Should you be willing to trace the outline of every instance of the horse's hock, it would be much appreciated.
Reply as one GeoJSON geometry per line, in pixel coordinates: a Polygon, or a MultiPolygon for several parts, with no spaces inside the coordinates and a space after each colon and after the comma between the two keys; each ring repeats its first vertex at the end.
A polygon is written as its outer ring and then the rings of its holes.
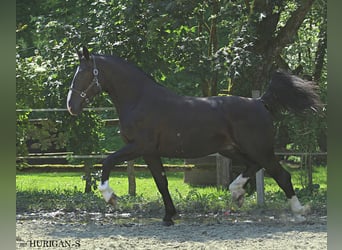
{"type": "Polygon", "coordinates": [[[191,164],[195,166],[189,171],[184,171],[184,182],[196,186],[215,186],[227,188],[233,179],[239,174],[240,174],[243,167],[238,165],[233,165],[231,160],[227,158],[217,154],[213,154],[201,158],[189,159],[185,160],[186,164],[191,164]]]}

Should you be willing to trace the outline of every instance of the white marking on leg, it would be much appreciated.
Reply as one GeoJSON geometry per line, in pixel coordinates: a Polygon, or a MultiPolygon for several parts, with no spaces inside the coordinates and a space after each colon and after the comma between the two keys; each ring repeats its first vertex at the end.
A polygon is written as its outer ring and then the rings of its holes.
{"type": "Polygon", "coordinates": [[[108,201],[109,201],[111,197],[114,192],[112,188],[109,185],[108,179],[107,181],[106,181],[102,184],[100,184],[98,188],[106,202],[108,203],[108,201]]]}
{"type": "Polygon", "coordinates": [[[246,182],[248,181],[249,177],[243,177],[241,173],[229,186],[229,190],[232,191],[238,190],[242,189],[246,182]]]}
{"type": "Polygon", "coordinates": [[[295,214],[300,215],[304,215],[308,213],[310,209],[310,207],[308,205],[302,206],[298,199],[296,195],[295,195],[290,199],[289,200],[292,212],[295,214]]]}
{"type": "Polygon", "coordinates": [[[297,197],[298,196],[294,196],[289,200],[292,212],[295,213],[300,214],[301,210],[302,210],[302,206],[299,201],[297,197]]]}
{"type": "Polygon", "coordinates": [[[243,187],[249,179],[249,177],[243,177],[241,173],[229,186],[229,189],[232,195],[233,200],[237,200],[241,195],[244,195],[245,191],[243,188],[243,187]]]}

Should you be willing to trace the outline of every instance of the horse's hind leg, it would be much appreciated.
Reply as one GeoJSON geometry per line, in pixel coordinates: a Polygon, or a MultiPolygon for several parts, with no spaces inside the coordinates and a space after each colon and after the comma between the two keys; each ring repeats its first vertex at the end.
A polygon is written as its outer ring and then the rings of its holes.
{"type": "Polygon", "coordinates": [[[258,164],[253,161],[249,159],[249,157],[240,153],[236,152],[232,153],[228,151],[222,151],[224,152],[220,152],[220,154],[229,158],[237,159],[238,161],[242,163],[246,166],[246,170],[242,173],[229,185],[229,189],[231,193],[233,202],[235,202],[240,208],[243,204],[244,200],[244,196],[246,192],[244,188],[244,187],[249,180],[253,177],[254,177],[256,172],[261,168],[258,164]]]}
{"type": "Polygon", "coordinates": [[[176,214],[176,210],[172,201],[168,188],[168,183],[166,175],[164,171],[162,163],[160,157],[150,156],[144,156],[143,158],[148,166],[152,174],[159,191],[161,193],[163,200],[165,208],[165,215],[163,219],[163,223],[165,226],[169,226],[174,224],[173,220],[172,222],[172,217],[176,214]]]}
{"type": "Polygon", "coordinates": [[[297,219],[302,219],[301,215],[304,215],[308,213],[310,209],[310,207],[306,205],[307,206],[302,206],[297,197],[293,188],[293,186],[290,173],[286,171],[275,158],[270,162],[274,163],[271,166],[266,168],[267,173],[273,178],[285,193],[285,194],[289,201],[291,208],[291,209],[295,216],[297,216],[297,219]]]}

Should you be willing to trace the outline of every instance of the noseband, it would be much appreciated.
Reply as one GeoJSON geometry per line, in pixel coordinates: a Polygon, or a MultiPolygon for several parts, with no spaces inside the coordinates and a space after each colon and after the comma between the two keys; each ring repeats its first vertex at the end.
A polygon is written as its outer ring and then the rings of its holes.
{"type": "Polygon", "coordinates": [[[84,99],[86,103],[89,103],[90,101],[88,97],[87,96],[87,92],[92,88],[95,86],[96,87],[100,90],[101,93],[102,89],[102,88],[100,84],[99,85],[98,76],[98,70],[96,66],[95,59],[94,55],[93,57],[92,55],[93,61],[93,78],[91,83],[88,87],[88,88],[83,91],[78,90],[74,88],[70,88],[71,91],[75,92],[80,95],[80,97],[84,99]]]}

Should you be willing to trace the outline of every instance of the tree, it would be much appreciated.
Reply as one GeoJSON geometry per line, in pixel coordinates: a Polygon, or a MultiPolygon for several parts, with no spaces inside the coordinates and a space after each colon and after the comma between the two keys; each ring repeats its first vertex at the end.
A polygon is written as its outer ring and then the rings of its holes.
{"type": "MultiPolygon", "coordinates": [[[[63,1],[35,1],[41,3],[35,12],[38,16],[31,16],[31,20],[24,18],[19,21],[17,32],[17,108],[65,108],[67,94],[77,63],[75,47],[78,42],[78,24],[72,25],[65,23],[72,22],[72,16],[68,16],[72,9],[69,3],[63,4],[63,1]]],[[[77,120],[66,113],[45,113],[35,114],[28,112],[23,114],[18,112],[17,145],[17,155],[24,155],[28,153],[27,145],[29,140],[35,141],[36,148],[43,152],[49,152],[49,150],[57,150],[61,148],[79,154],[89,154],[101,152],[100,141],[102,134],[101,128],[103,124],[98,115],[90,112],[82,114],[77,120]],[[34,118],[48,118],[48,126],[34,126],[27,120],[34,118]]],[[[85,174],[86,184],[86,192],[91,191],[90,166],[91,162],[83,161],[87,170],[85,174]]],[[[75,14],[82,12],[84,6],[82,1],[78,1],[75,14]]],[[[23,3],[16,3],[21,7],[19,12],[24,12],[31,7],[23,3]]],[[[79,162],[79,160],[69,159],[70,162],[79,162]]]]}
{"type": "Polygon", "coordinates": [[[241,34],[235,41],[232,49],[233,53],[232,67],[230,69],[232,81],[231,93],[236,95],[251,96],[251,89],[260,90],[269,82],[271,72],[275,69],[285,65],[278,62],[283,62],[282,57],[282,51],[288,45],[294,42],[297,32],[311,8],[314,0],[309,0],[299,1],[299,3],[283,1],[269,1],[259,0],[257,1],[245,1],[245,7],[249,16],[247,21],[243,26],[241,30],[241,34]]]}

